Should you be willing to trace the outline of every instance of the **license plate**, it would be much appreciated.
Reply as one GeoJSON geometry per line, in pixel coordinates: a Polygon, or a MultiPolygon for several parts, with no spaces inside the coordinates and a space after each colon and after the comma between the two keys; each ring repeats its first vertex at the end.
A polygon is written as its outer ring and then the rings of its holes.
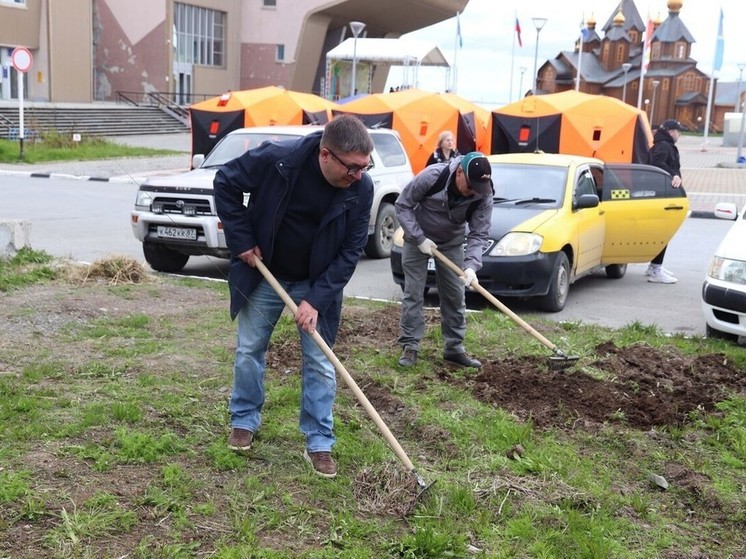
{"type": "Polygon", "coordinates": [[[157,236],[163,238],[197,240],[197,231],[193,228],[186,228],[163,226],[157,226],[157,236]]]}
{"type": "Polygon", "coordinates": [[[435,271],[435,262],[434,258],[429,258],[427,264],[427,270],[430,271],[435,271]]]}

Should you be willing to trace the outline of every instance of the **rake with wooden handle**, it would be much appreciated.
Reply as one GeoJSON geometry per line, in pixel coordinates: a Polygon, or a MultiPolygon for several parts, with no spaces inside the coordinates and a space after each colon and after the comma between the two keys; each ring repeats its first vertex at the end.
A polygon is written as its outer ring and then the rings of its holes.
{"type": "MultiPolygon", "coordinates": [[[[337,372],[376,425],[386,441],[399,459],[415,478],[420,491],[418,497],[433,484],[427,484],[417,471],[412,462],[386,424],[346,369],[318,332],[314,330],[311,334],[312,338],[333,365],[337,372]]],[[[298,307],[261,260],[257,258],[255,262],[256,267],[281,298],[293,314],[297,313],[298,307]]]]}
{"type": "MultiPolygon", "coordinates": [[[[550,367],[554,369],[563,369],[572,366],[575,362],[579,360],[579,356],[569,356],[501,302],[491,294],[477,282],[473,282],[470,287],[478,292],[497,308],[525,330],[528,333],[552,351],[555,355],[550,358],[550,367]]],[[[458,275],[463,277],[464,271],[437,249],[433,247],[432,252],[433,256],[439,260],[458,275]]]]}

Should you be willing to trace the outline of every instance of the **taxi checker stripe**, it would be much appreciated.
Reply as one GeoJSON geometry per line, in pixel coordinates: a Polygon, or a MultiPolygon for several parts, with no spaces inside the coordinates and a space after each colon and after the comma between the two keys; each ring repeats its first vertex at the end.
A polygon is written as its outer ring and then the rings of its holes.
{"type": "Polygon", "coordinates": [[[610,193],[611,199],[630,199],[630,191],[627,189],[612,189],[610,193]]]}

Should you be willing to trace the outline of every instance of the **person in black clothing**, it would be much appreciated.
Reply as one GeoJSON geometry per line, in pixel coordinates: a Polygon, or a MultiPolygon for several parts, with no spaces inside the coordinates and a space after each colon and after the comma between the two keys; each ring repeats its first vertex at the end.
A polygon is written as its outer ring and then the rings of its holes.
{"type": "MultiPolygon", "coordinates": [[[[668,119],[661,124],[654,136],[654,142],[649,154],[649,163],[666,171],[672,175],[672,187],[679,188],[682,184],[679,153],[676,145],[681,133],[681,126],[679,122],[673,119],[668,119]]],[[[676,284],[677,280],[670,271],[666,270],[662,265],[666,250],[665,246],[662,251],[651,261],[645,273],[650,283],[676,284]]]]}
{"type": "Polygon", "coordinates": [[[456,148],[456,139],[454,135],[451,131],[442,131],[439,137],[436,148],[427,161],[426,166],[438,163],[445,163],[456,157],[461,155],[456,148]]]}

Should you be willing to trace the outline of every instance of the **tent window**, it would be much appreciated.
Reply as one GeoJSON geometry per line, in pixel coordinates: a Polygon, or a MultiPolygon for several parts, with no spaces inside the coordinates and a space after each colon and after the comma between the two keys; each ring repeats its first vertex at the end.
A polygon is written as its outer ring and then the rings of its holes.
{"type": "Polygon", "coordinates": [[[263,0],[263,6],[266,7],[276,7],[276,0],[263,0]]]}
{"type": "Polygon", "coordinates": [[[285,59],[285,45],[283,44],[280,44],[276,45],[276,61],[279,62],[283,62],[285,59]]]}

